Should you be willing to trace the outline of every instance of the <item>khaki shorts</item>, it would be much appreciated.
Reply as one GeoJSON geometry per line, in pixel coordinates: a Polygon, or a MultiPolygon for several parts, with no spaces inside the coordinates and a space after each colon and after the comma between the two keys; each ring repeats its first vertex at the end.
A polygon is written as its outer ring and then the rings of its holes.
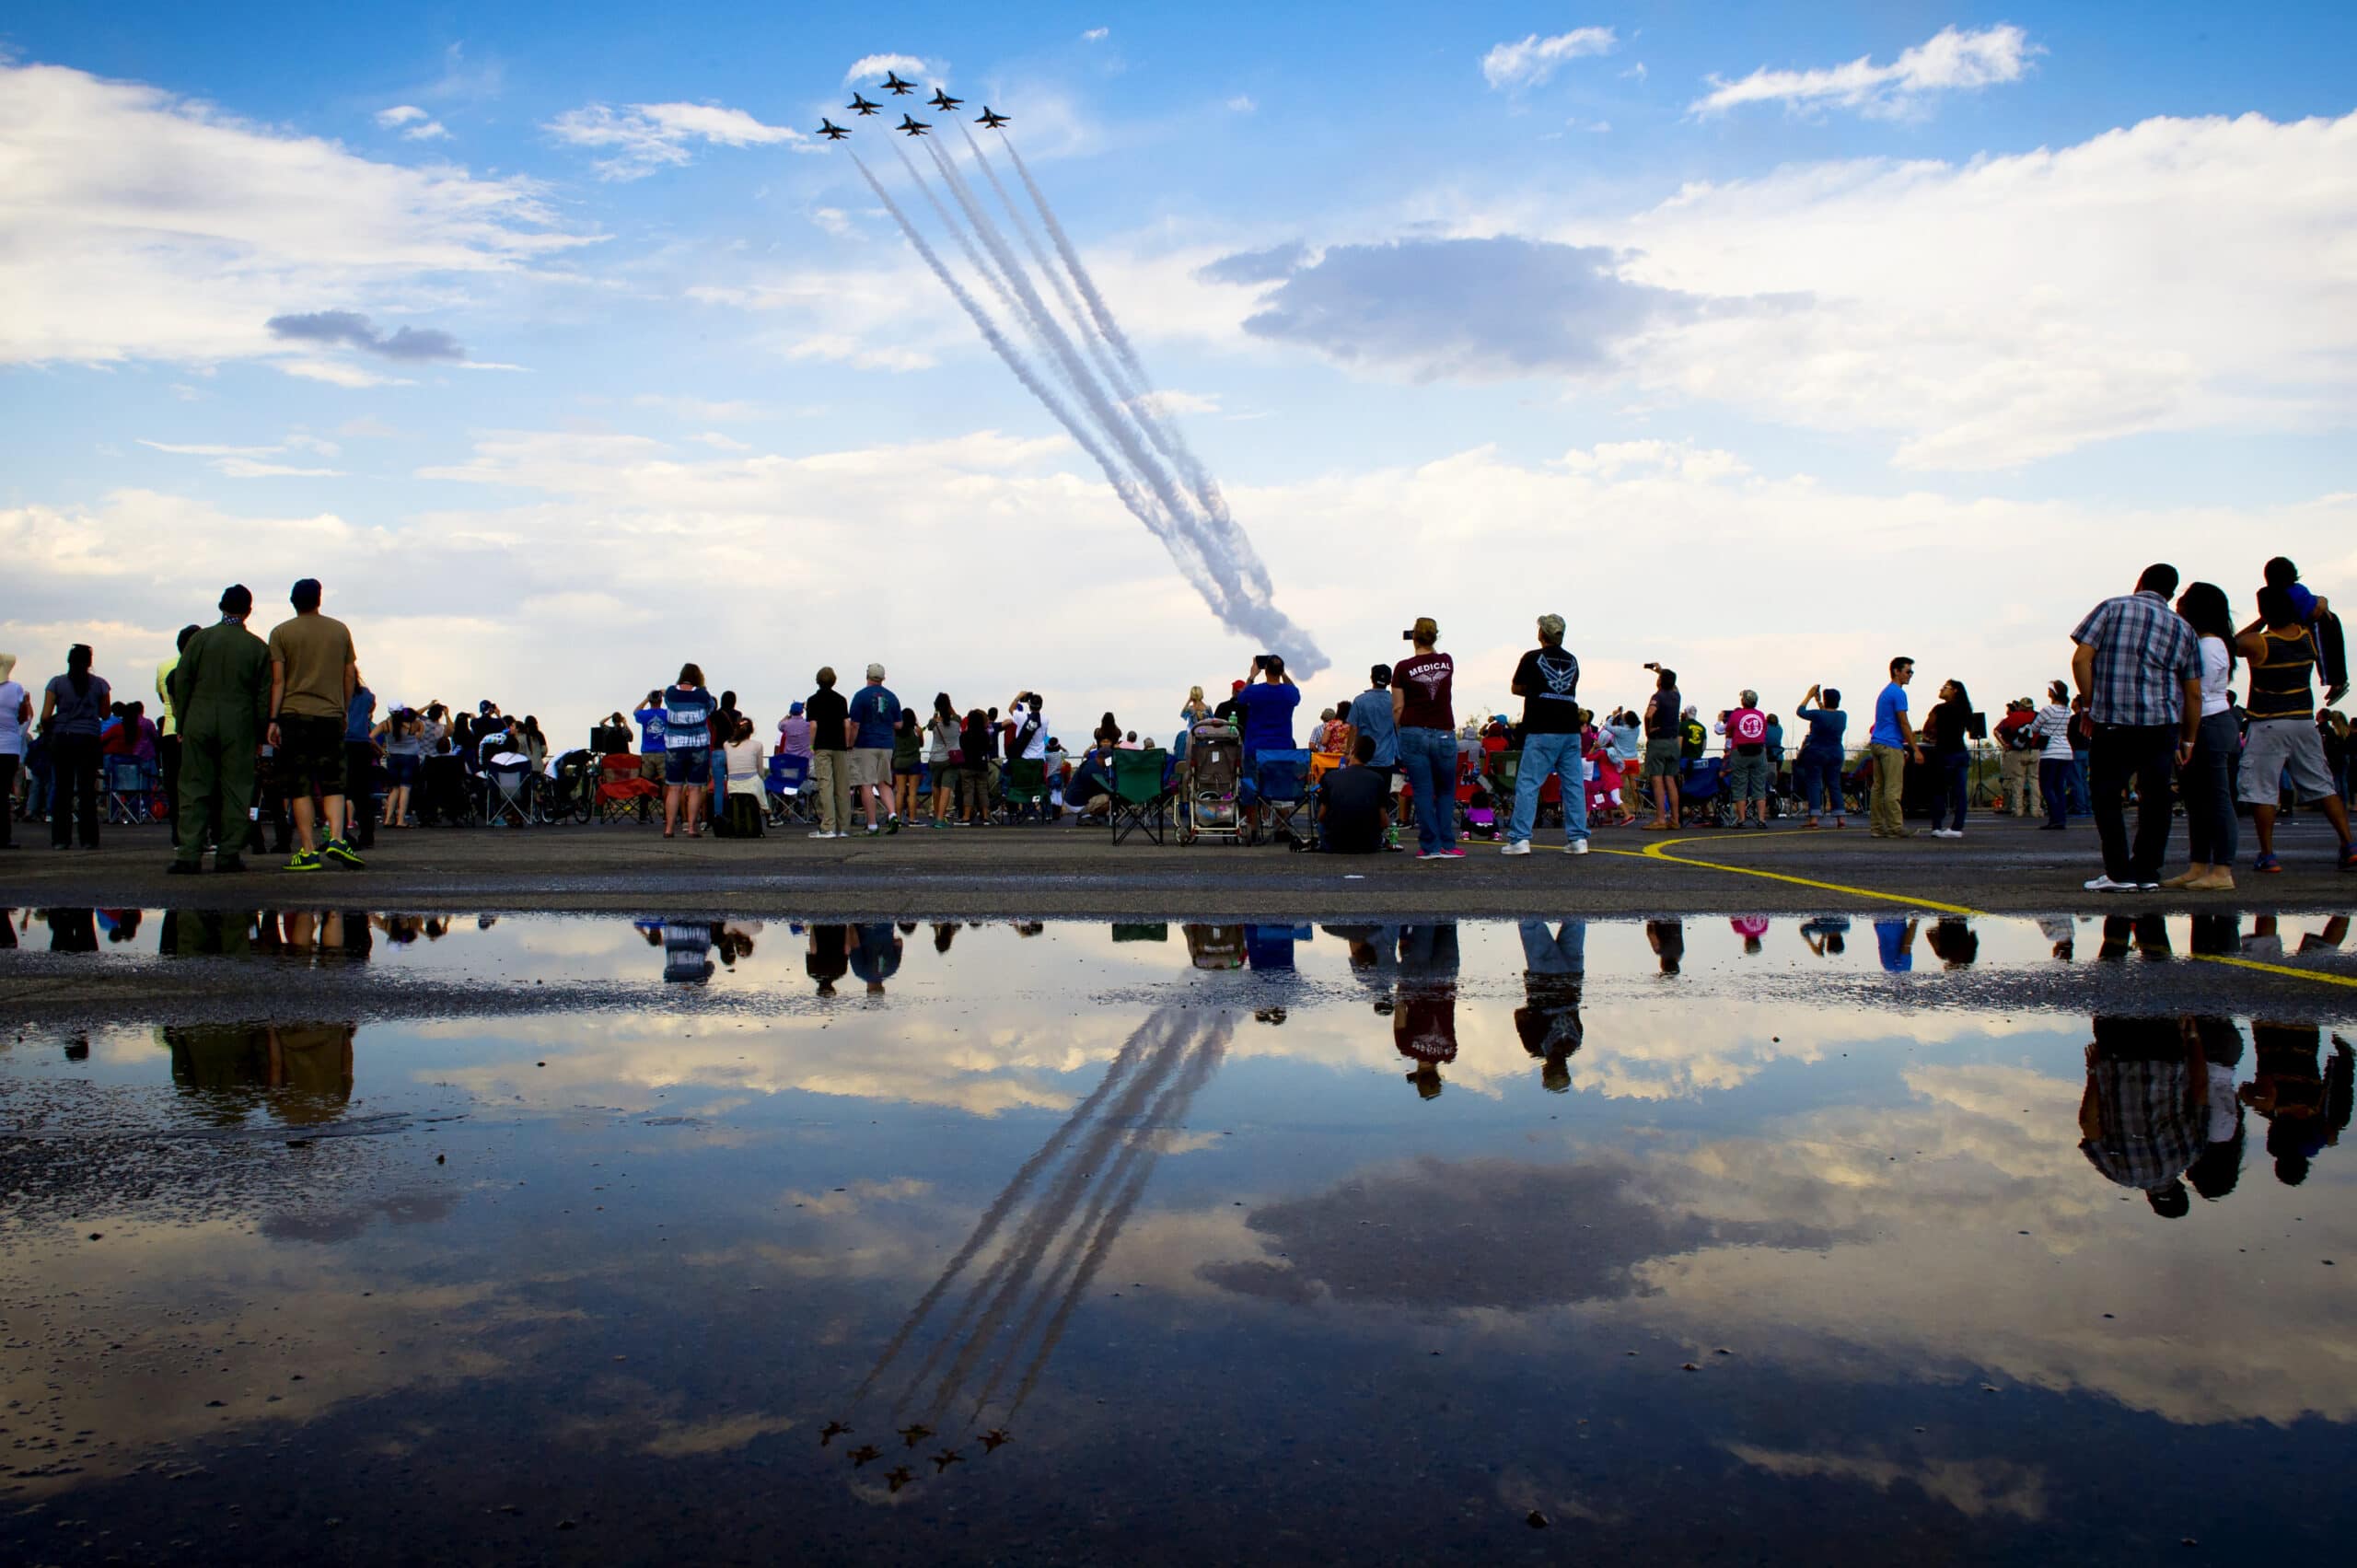
{"type": "Polygon", "coordinates": [[[1677,737],[1648,739],[1644,755],[1643,776],[1647,780],[1657,778],[1679,779],[1682,773],[1682,743],[1677,737]]]}
{"type": "Polygon", "coordinates": [[[861,748],[851,750],[850,781],[853,788],[873,786],[888,788],[892,783],[892,753],[889,748],[861,748]]]}
{"type": "Polygon", "coordinates": [[[2280,799],[2282,782],[2288,772],[2297,799],[2307,804],[2334,794],[2335,784],[2326,764],[2321,735],[2311,718],[2252,720],[2248,725],[2239,773],[2239,799],[2252,805],[2275,805],[2280,799]]]}

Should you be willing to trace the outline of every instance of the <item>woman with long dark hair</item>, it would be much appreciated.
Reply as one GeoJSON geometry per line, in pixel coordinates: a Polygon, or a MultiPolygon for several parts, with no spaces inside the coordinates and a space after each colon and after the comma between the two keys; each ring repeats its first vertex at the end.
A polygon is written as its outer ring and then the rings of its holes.
{"type": "Polygon", "coordinates": [[[1933,814],[1933,837],[1946,839],[1962,838],[1968,796],[1970,757],[1968,731],[1972,709],[1963,682],[1951,679],[1943,684],[1938,703],[1928,716],[1925,730],[1930,738],[1935,770],[1933,814]],[[1953,827],[1943,827],[1949,802],[1953,802],[1953,827]]]}
{"type": "Polygon", "coordinates": [[[929,782],[933,828],[949,828],[956,807],[958,780],[962,772],[961,720],[947,692],[936,692],[930,718],[925,721],[924,763],[929,782]]]}
{"type": "Polygon", "coordinates": [[[51,679],[45,691],[40,726],[50,742],[50,759],[52,777],[50,817],[52,846],[56,850],[70,848],[77,815],[81,846],[93,850],[99,848],[101,734],[112,703],[110,683],[92,673],[93,651],[87,645],[75,644],[69,650],[66,673],[51,679]]]}
{"type": "Polygon", "coordinates": [[[2239,725],[2231,706],[2230,685],[2236,667],[2235,635],[2229,601],[2222,588],[2205,581],[2189,585],[2177,602],[2177,612],[2197,634],[2201,663],[2201,716],[2191,760],[2180,773],[2190,852],[2189,869],[2163,882],[2165,888],[2206,891],[2231,890],[2239,832],[2233,790],[2234,765],[2240,748],[2239,725]]]}

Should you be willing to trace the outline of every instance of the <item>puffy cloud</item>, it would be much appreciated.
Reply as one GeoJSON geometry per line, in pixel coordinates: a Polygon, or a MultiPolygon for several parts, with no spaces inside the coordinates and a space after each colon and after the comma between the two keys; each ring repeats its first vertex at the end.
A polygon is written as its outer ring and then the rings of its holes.
{"type": "Polygon", "coordinates": [[[327,141],[257,127],[152,87],[106,80],[64,66],[0,64],[0,143],[9,153],[8,200],[0,216],[0,361],[116,361],[135,356],[192,362],[267,354],[283,348],[263,325],[292,296],[367,298],[438,275],[517,273],[596,237],[563,231],[529,180],[477,179],[456,168],[409,168],[366,159],[327,141]]]}
{"type": "MultiPolygon", "coordinates": [[[[1480,379],[1541,374],[1586,374],[1610,366],[1617,348],[1655,324],[1694,319],[1701,303],[1671,290],[1625,281],[1619,272],[1623,258],[1606,249],[1502,238],[1417,239],[1329,248],[1315,263],[1295,266],[1243,324],[1255,336],[1308,345],[1340,360],[1398,368],[1420,378],[1452,376],[1480,379]]],[[[1230,257],[1206,272],[1253,270],[1261,259],[1230,257]]]]}
{"type": "Polygon", "coordinates": [[[1264,249],[1231,253],[1197,269],[1195,276],[1204,284],[1248,285],[1277,282],[1292,274],[1309,259],[1308,248],[1299,240],[1264,249]]]}
{"type": "Polygon", "coordinates": [[[854,61],[842,75],[842,86],[848,87],[872,79],[879,79],[888,73],[895,73],[911,81],[926,77],[946,78],[948,68],[946,61],[936,61],[931,64],[922,58],[905,53],[883,52],[865,55],[854,61]]]}
{"type": "Polygon", "coordinates": [[[455,337],[444,331],[403,326],[389,335],[381,332],[366,317],[346,310],[329,311],[273,316],[264,324],[273,336],[281,340],[347,346],[396,361],[465,360],[466,353],[455,337]]]}
{"type": "Polygon", "coordinates": [[[2030,43],[2020,27],[2003,23],[1979,31],[1960,31],[1951,25],[1923,43],[1905,49],[1890,64],[1875,65],[1867,55],[1834,67],[1802,70],[1759,69],[1732,83],[1713,76],[1712,91],[1689,105],[1690,113],[1707,118],[1751,103],[1780,102],[1798,110],[1829,106],[1854,109],[1870,116],[1895,117],[1917,111],[1930,94],[1973,89],[2020,80],[2042,48],[2030,43]]]}
{"type": "Polygon", "coordinates": [[[1109,36],[1109,27],[1097,27],[1085,30],[1081,36],[1083,41],[1088,42],[1100,42],[1109,36]]]}
{"type": "Polygon", "coordinates": [[[1563,65],[1575,59],[1609,53],[1618,44],[1614,28],[1592,26],[1541,39],[1535,32],[1518,42],[1495,44],[1480,62],[1484,78],[1493,89],[1526,89],[1543,85],[1563,65]]]}
{"type": "Polygon", "coordinates": [[[556,140],[570,145],[612,149],[610,156],[593,161],[601,177],[613,181],[641,179],[663,168],[684,165],[693,158],[691,144],[698,142],[733,147],[782,145],[802,151],[817,150],[812,139],[795,128],[766,124],[744,110],[715,105],[678,102],[628,105],[619,110],[600,103],[565,111],[543,126],[556,140]]]}
{"type": "Polygon", "coordinates": [[[379,128],[397,129],[405,139],[422,141],[446,138],[448,134],[447,128],[415,105],[399,105],[378,111],[375,118],[379,128]]]}

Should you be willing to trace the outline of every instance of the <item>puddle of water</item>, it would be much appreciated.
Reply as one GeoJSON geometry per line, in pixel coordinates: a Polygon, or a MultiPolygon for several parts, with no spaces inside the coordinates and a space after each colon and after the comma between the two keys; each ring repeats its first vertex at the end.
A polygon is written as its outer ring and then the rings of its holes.
{"type": "Polygon", "coordinates": [[[601,920],[46,912],[15,916],[0,970],[227,988],[273,1022],[171,1021],[0,1038],[1,1544],[14,1560],[277,1556],[403,1557],[422,1537],[459,1554],[730,1555],[779,1528],[840,1554],[1139,1561],[1406,1559],[1602,1552],[1686,1561],[1885,1561],[1900,1550],[2019,1561],[2271,1557],[2341,1539],[2357,1397],[2349,1002],[2190,955],[2326,969],[2348,956],[2347,921],[1684,921],[1370,925],[855,925],[601,920]]]}

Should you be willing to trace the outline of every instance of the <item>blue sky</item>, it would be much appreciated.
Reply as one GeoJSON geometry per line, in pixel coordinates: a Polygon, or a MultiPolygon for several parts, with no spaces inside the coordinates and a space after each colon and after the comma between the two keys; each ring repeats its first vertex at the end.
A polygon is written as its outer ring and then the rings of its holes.
{"type": "Polygon", "coordinates": [[[41,671],[77,636],[126,669],[150,661],[226,580],[325,575],[393,696],[490,694],[577,724],[692,657],[781,710],[816,663],[886,658],[917,685],[989,702],[1037,683],[1064,710],[1131,709],[1163,728],[1173,691],[1241,669],[1253,640],[1224,630],[1084,454],[989,354],[839,154],[801,141],[862,56],[907,55],[962,97],[999,108],[1273,579],[1276,601],[1335,659],[1330,701],[1415,613],[1435,613],[1490,703],[1539,610],[1566,613],[1600,703],[1636,698],[1640,658],[1673,659],[1704,702],[1826,678],[1864,688],[1894,637],[1937,668],[2026,690],[2044,682],[2075,614],[2157,548],[2239,595],[2265,554],[2291,549],[2323,587],[2351,566],[2351,359],[2357,331],[2357,16],[2320,5],[2231,17],[2190,6],[1067,7],[904,6],[887,26],[842,7],[41,7],[0,31],[0,154],[37,171],[0,203],[16,327],[0,331],[0,537],[18,540],[24,586],[0,598],[0,636],[41,671]],[[1295,270],[1249,286],[1204,281],[1221,258],[1297,244],[1295,270]],[[451,339],[463,359],[389,351],[401,329],[451,339]]]}

